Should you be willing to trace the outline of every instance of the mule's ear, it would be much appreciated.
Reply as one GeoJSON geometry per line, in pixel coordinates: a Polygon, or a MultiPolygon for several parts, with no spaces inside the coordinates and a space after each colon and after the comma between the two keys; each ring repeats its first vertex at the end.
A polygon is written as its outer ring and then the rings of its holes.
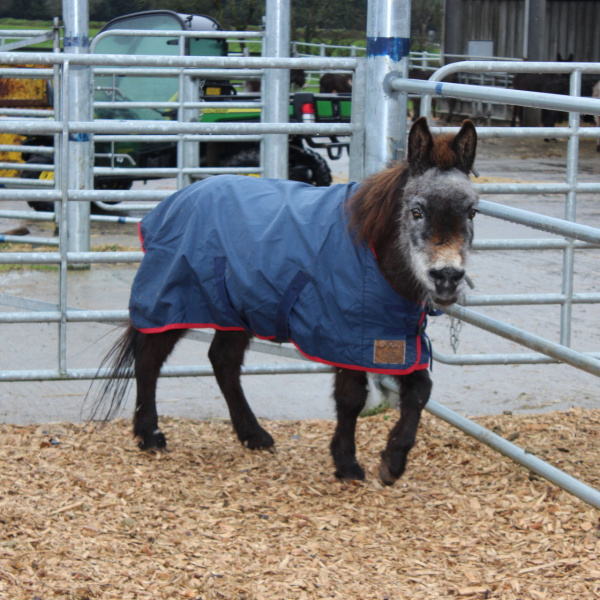
{"type": "Polygon", "coordinates": [[[477,142],[477,135],[474,124],[471,120],[465,120],[459,132],[452,141],[451,146],[457,156],[457,168],[468,175],[472,169],[475,158],[477,142]]]}
{"type": "Polygon", "coordinates": [[[413,125],[410,131],[408,142],[408,146],[407,161],[410,169],[416,172],[423,172],[431,167],[430,152],[433,145],[433,138],[427,124],[427,117],[420,117],[413,125]]]}

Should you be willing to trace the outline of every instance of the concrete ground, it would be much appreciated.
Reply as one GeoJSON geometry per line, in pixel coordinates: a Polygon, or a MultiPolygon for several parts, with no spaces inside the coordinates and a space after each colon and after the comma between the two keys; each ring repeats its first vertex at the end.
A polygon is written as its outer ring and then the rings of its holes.
{"type": "MultiPolygon", "coordinates": [[[[438,362],[433,364],[434,399],[463,414],[471,415],[564,409],[574,406],[598,408],[597,378],[567,366],[546,365],[475,367],[448,366],[438,362]]],[[[557,251],[523,252],[475,252],[468,270],[476,285],[475,293],[561,292],[562,255],[557,251]]],[[[278,419],[335,418],[331,391],[331,374],[299,375],[247,376],[244,383],[250,403],[258,416],[278,419]]],[[[86,420],[88,406],[84,402],[90,382],[0,382],[0,421],[19,424],[86,420]]],[[[493,140],[481,141],[476,164],[482,181],[564,182],[566,142],[545,143],[493,140]]],[[[94,265],[90,270],[68,272],[68,305],[90,309],[126,309],[135,265],[94,265]]],[[[3,342],[0,346],[0,370],[56,368],[57,325],[41,324],[1,324],[3,342]]],[[[227,417],[227,411],[213,377],[160,380],[157,405],[160,415],[200,418],[227,417]]],[[[96,368],[118,334],[113,325],[87,323],[68,325],[68,366],[74,368],[96,368]]],[[[57,302],[58,286],[57,270],[32,270],[0,272],[0,292],[50,302],[57,302]]],[[[559,308],[549,307],[498,307],[478,310],[558,342],[559,308]]],[[[585,351],[599,350],[598,306],[581,304],[573,309],[573,348],[585,351]]],[[[525,352],[523,348],[464,324],[459,336],[459,352],[525,352]]],[[[591,250],[577,254],[574,289],[578,292],[599,291],[600,250],[591,250]]],[[[505,196],[488,199],[562,218],[564,211],[563,196],[505,196]]],[[[545,234],[478,215],[476,221],[476,238],[483,239],[510,237],[537,238],[545,234]]],[[[92,234],[92,246],[109,243],[138,249],[135,225],[94,224],[92,234]]],[[[169,361],[170,365],[206,364],[207,344],[184,339],[169,361]]],[[[582,181],[597,181],[600,174],[600,155],[595,154],[595,142],[583,140],[579,176],[582,181]]],[[[448,317],[432,318],[428,332],[436,351],[452,354],[448,317]]],[[[596,194],[579,195],[578,221],[600,228],[600,203],[596,194]]],[[[1,219],[0,233],[22,224],[28,227],[33,235],[51,235],[52,227],[38,222],[1,219]]],[[[263,354],[248,353],[248,365],[291,361],[263,354]]],[[[330,162],[335,181],[347,179],[347,160],[330,162]]],[[[134,397],[131,393],[123,414],[132,415],[134,397]]],[[[165,197],[174,186],[167,180],[154,184],[165,188],[165,197]]],[[[11,207],[23,210],[23,203],[9,203],[11,207]]],[[[0,310],[14,310],[4,305],[0,310]]]]}

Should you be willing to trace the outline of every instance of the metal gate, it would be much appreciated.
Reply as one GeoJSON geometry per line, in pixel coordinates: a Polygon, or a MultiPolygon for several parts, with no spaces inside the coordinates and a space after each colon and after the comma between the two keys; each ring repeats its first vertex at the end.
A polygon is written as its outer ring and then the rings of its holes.
{"type": "MultiPolygon", "coordinates": [[[[517,343],[533,351],[529,353],[460,354],[456,355],[433,352],[434,360],[447,364],[471,365],[565,363],[598,376],[600,372],[600,353],[578,351],[571,348],[572,308],[578,304],[599,304],[600,294],[594,292],[576,293],[574,287],[575,252],[597,249],[600,243],[600,229],[576,223],[577,193],[600,193],[600,183],[582,183],[578,181],[579,138],[598,139],[600,132],[598,127],[580,127],[580,113],[600,115],[600,100],[580,97],[582,74],[600,74],[600,63],[527,63],[471,61],[449,65],[437,71],[427,83],[392,77],[388,84],[396,91],[425,94],[420,113],[428,116],[431,106],[431,97],[472,99],[483,102],[493,102],[569,111],[569,126],[552,128],[524,128],[480,127],[476,130],[480,139],[505,137],[510,139],[529,138],[551,138],[567,139],[566,178],[565,183],[474,183],[482,196],[501,194],[558,194],[564,196],[564,220],[481,199],[477,208],[482,214],[559,236],[555,238],[476,240],[473,248],[477,251],[531,251],[558,250],[563,252],[563,267],[560,293],[468,294],[461,303],[443,310],[451,317],[517,343]],[[441,83],[449,74],[458,72],[485,73],[490,71],[511,73],[524,72],[545,72],[570,75],[570,97],[469,85],[441,83]],[[467,307],[510,306],[516,307],[556,305],[560,307],[559,341],[553,341],[467,307]]],[[[497,435],[475,424],[431,400],[426,407],[429,411],[596,507],[600,507],[600,493],[540,460],[497,435]]],[[[395,390],[392,380],[384,379],[382,385],[385,389],[395,390]]]]}
{"type": "MultiPolygon", "coordinates": [[[[43,180],[4,178],[0,182],[14,187],[0,189],[0,200],[59,202],[59,235],[57,252],[0,253],[0,264],[59,264],[59,300],[56,309],[32,313],[8,312],[0,314],[0,322],[9,323],[41,322],[58,323],[60,343],[56,370],[0,371],[0,381],[91,378],[97,374],[95,369],[69,369],[66,360],[66,323],[87,321],[114,322],[127,320],[127,311],[89,311],[71,309],[67,303],[67,283],[70,267],[95,264],[140,262],[142,252],[91,252],[79,249],[90,243],[68,220],[69,207],[75,203],[136,201],[133,208],[148,208],[139,205],[139,201],[160,201],[166,196],[164,191],[140,191],[73,189],[67,185],[71,170],[89,168],[89,161],[84,165],[71,159],[70,147],[81,142],[91,145],[91,139],[111,143],[122,140],[161,139],[189,145],[210,141],[246,138],[268,142],[271,134],[280,134],[266,153],[285,154],[288,134],[340,136],[351,136],[352,165],[360,165],[362,132],[360,124],[311,124],[279,122],[245,123],[200,123],[182,120],[169,122],[131,121],[71,120],[67,99],[73,71],[79,68],[95,68],[95,75],[117,74],[122,70],[155,76],[180,76],[183,89],[194,87],[192,82],[197,78],[226,79],[241,75],[248,77],[267,70],[298,68],[315,70],[340,69],[356,71],[356,59],[305,59],[182,57],[137,57],[113,55],[9,54],[0,53],[0,65],[22,64],[26,61],[51,68],[27,69],[28,77],[55,77],[58,82],[57,96],[61,99],[51,119],[20,115],[16,118],[5,117],[0,120],[1,132],[55,135],[55,178],[43,180]],[[43,189],[22,189],[26,184],[43,189]]],[[[246,173],[267,170],[252,168],[216,168],[182,165],[177,169],[146,169],[148,177],[176,175],[184,186],[188,178],[228,172],[246,173]]],[[[209,103],[189,98],[170,103],[184,114],[200,109],[240,107],[240,103],[209,103]]],[[[192,368],[184,371],[167,369],[164,375],[207,374],[207,368],[192,368]]],[[[0,216],[53,219],[49,216],[4,211],[0,216]]],[[[124,172],[116,167],[93,168],[94,173],[124,172]]],[[[57,245],[56,239],[27,240],[39,244],[57,245]]],[[[294,366],[293,371],[315,372],[315,366],[307,364],[305,368],[294,366]]],[[[0,69],[0,75],[20,75],[15,69],[0,69]]],[[[49,170],[49,165],[28,164],[28,169],[49,170]]],[[[356,94],[353,110],[360,110],[360,95],[356,94]]],[[[265,109],[274,96],[268,94],[261,105],[265,109]]],[[[5,297],[4,301],[19,307],[19,301],[5,297]]],[[[101,217],[105,220],[123,220],[123,217],[101,217]]],[[[6,235],[3,241],[23,241],[6,235]]],[[[124,170],[140,175],[136,167],[124,170]]],[[[361,73],[355,73],[355,80],[360,81],[361,73]]],[[[15,167],[14,163],[6,163],[4,167],[15,167]]],[[[160,32],[172,36],[178,32],[160,32]]],[[[181,156],[188,155],[184,146],[181,156]]],[[[120,107],[129,103],[117,102],[120,107]]],[[[360,170],[355,178],[360,179],[360,170]]]]}

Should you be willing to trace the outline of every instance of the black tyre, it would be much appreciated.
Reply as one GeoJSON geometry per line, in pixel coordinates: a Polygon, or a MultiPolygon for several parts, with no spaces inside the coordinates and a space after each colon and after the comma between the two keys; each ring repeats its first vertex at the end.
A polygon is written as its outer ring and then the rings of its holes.
{"type": "Polygon", "coordinates": [[[289,180],[299,181],[311,184],[315,186],[329,186],[332,182],[331,172],[325,159],[315,152],[311,150],[295,146],[290,146],[289,151],[289,180]]]}
{"type": "MultiPolygon", "coordinates": [[[[114,179],[110,180],[98,178],[94,180],[94,190],[129,190],[133,184],[132,180],[120,179],[114,179]]],[[[91,213],[96,215],[111,214],[113,213],[108,210],[104,210],[101,205],[115,205],[121,203],[118,201],[106,201],[98,204],[93,202],[91,204],[91,213]]]]}
{"type": "MultiPolygon", "coordinates": [[[[132,180],[110,180],[100,179],[94,181],[94,189],[101,190],[127,190],[131,188],[132,184],[132,180]]],[[[45,201],[29,201],[28,203],[35,211],[42,212],[54,212],[54,203],[45,201]]],[[[53,172],[49,171],[44,171],[40,172],[34,171],[24,171],[22,177],[26,179],[53,179],[53,172]]],[[[47,155],[33,155],[25,162],[39,164],[52,164],[52,158],[47,155]]],[[[92,202],[91,209],[92,214],[109,214],[100,207],[92,202]]],[[[117,204],[120,202],[108,202],[105,204],[117,204]]]]}
{"type": "MultiPolygon", "coordinates": [[[[28,205],[36,211],[45,212],[54,212],[54,203],[45,201],[29,201],[28,205]]],[[[52,164],[53,160],[49,155],[31,155],[26,162],[28,164],[52,164]]],[[[46,172],[30,171],[22,171],[22,178],[27,179],[42,179],[40,178],[48,179],[53,178],[53,172],[51,177],[47,174],[51,171],[46,172]]]]}
{"type": "MultiPolygon", "coordinates": [[[[332,181],[331,173],[327,162],[319,155],[313,151],[296,146],[289,146],[289,180],[304,182],[317,186],[329,186],[332,181]]],[[[259,165],[259,149],[246,149],[223,161],[221,166],[228,167],[254,167],[259,165]]]]}
{"type": "Polygon", "coordinates": [[[231,167],[235,168],[240,167],[258,167],[260,163],[260,154],[258,148],[251,148],[249,149],[242,150],[228,158],[223,159],[220,166],[225,167],[231,167]]]}

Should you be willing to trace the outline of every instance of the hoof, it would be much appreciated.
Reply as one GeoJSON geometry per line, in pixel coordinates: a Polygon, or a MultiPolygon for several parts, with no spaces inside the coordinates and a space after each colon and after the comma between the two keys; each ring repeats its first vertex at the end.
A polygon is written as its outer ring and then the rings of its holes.
{"type": "Polygon", "coordinates": [[[392,474],[389,469],[386,463],[382,461],[379,466],[379,471],[378,469],[379,476],[383,484],[387,486],[391,486],[395,484],[399,477],[392,474]]]}
{"type": "Polygon", "coordinates": [[[138,444],[139,450],[163,449],[167,446],[166,438],[162,432],[158,429],[146,436],[140,436],[141,438],[138,444]]]}
{"type": "Polygon", "coordinates": [[[384,485],[394,485],[400,478],[404,472],[406,461],[401,464],[399,470],[393,473],[390,469],[384,457],[379,464],[379,477],[384,485]]]}
{"type": "Polygon", "coordinates": [[[274,440],[270,434],[264,430],[261,430],[260,432],[248,436],[242,440],[242,444],[246,447],[252,450],[269,449],[274,448],[274,440]]]}
{"type": "Polygon", "coordinates": [[[365,478],[365,473],[362,467],[355,460],[354,463],[348,467],[340,468],[335,471],[335,477],[341,480],[354,480],[363,481],[365,478]]]}

